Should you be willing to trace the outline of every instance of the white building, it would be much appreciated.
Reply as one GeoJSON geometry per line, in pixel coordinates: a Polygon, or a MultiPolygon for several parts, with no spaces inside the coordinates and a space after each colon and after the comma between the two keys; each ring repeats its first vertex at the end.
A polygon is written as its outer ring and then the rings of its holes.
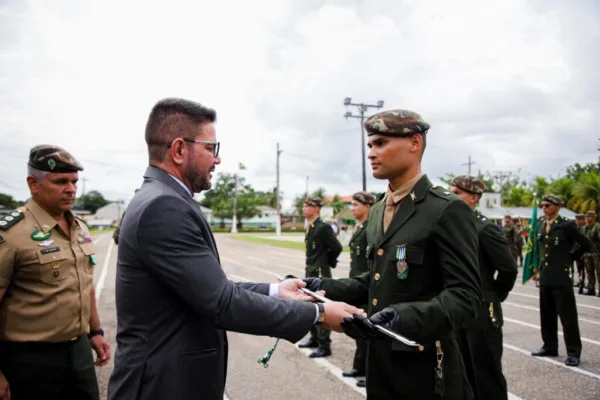
{"type": "Polygon", "coordinates": [[[111,220],[115,224],[119,223],[124,212],[127,206],[125,203],[118,202],[114,202],[108,204],[105,206],[98,209],[94,217],[95,220],[111,220]]]}
{"type": "Polygon", "coordinates": [[[277,224],[277,210],[274,208],[266,206],[258,206],[259,214],[254,217],[250,218],[246,218],[242,220],[243,226],[246,227],[256,227],[271,228],[275,228],[277,224]]]}

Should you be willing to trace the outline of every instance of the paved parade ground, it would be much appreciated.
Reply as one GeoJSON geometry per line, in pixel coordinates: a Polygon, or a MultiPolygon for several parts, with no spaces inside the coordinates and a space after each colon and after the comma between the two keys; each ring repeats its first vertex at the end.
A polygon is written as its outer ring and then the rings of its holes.
{"type": "MultiPolygon", "coordinates": [[[[576,295],[583,346],[581,365],[577,368],[565,367],[566,355],[564,343],[560,342],[559,357],[538,359],[530,356],[530,351],[538,349],[542,345],[539,329],[539,310],[538,291],[533,283],[522,286],[520,272],[515,287],[504,304],[504,352],[503,365],[512,399],[541,400],[565,399],[574,400],[596,400],[600,398],[600,298],[576,295]]],[[[232,400],[321,399],[365,399],[365,392],[355,386],[355,379],[342,378],[340,371],[351,368],[355,347],[354,342],[345,335],[332,332],[332,357],[314,360],[307,357],[308,352],[296,348],[293,344],[281,340],[267,368],[256,362],[274,344],[274,339],[233,333],[229,334],[229,363],[226,396],[232,400]]],[[[221,234],[216,237],[223,267],[229,278],[234,281],[276,282],[278,277],[288,274],[304,276],[304,258],[303,251],[237,240],[226,234],[221,234]]],[[[95,237],[97,248],[98,262],[94,277],[100,317],[114,356],[116,327],[115,295],[114,290],[117,250],[108,232],[95,237]]],[[[106,399],[106,388],[112,367],[112,359],[109,365],[97,369],[102,399],[106,399]]],[[[349,254],[345,252],[340,255],[340,261],[333,273],[335,278],[347,277],[349,270],[349,254]]],[[[561,328],[558,339],[563,340],[561,328]]]]}

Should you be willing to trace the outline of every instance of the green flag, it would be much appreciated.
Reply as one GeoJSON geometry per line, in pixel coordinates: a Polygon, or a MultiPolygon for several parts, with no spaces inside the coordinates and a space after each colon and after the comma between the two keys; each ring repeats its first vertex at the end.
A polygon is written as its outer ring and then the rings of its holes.
{"type": "Polygon", "coordinates": [[[538,204],[538,200],[534,199],[533,209],[525,249],[525,257],[523,265],[523,272],[522,283],[524,284],[533,277],[534,274],[538,272],[538,264],[537,266],[538,259],[537,236],[538,221],[537,216],[538,204]]]}

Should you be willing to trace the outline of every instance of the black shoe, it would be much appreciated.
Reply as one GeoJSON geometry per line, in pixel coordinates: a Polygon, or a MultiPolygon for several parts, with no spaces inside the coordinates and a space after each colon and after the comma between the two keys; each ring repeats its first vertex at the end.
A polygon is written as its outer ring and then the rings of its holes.
{"type": "Polygon", "coordinates": [[[343,371],[342,374],[345,377],[352,377],[365,376],[365,372],[353,368],[347,371],[343,371]]]}
{"type": "Polygon", "coordinates": [[[569,356],[565,362],[566,365],[574,367],[579,366],[580,362],[580,361],[579,357],[571,356],[569,356]]]}
{"type": "Polygon", "coordinates": [[[596,296],[596,294],[595,290],[591,291],[588,290],[588,292],[586,294],[590,296],[596,296]]]}
{"type": "Polygon", "coordinates": [[[358,381],[357,379],[356,386],[359,387],[366,388],[366,379],[359,379],[358,381]]]}
{"type": "Polygon", "coordinates": [[[312,353],[311,353],[309,357],[312,358],[319,358],[329,356],[332,354],[330,349],[327,349],[319,347],[312,353]]]}
{"type": "Polygon", "coordinates": [[[556,351],[549,351],[543,348],[531,353],[532,356],[541,357],[554,357],[558,356],[558,352],[556,351]]]}
{"type": "Polygon", "coordinates": [[[301,348],[317,348],[318,346],[318,345],[317,341],[310,339],[306,341],[298,344],[298,347],[301,348]]]}

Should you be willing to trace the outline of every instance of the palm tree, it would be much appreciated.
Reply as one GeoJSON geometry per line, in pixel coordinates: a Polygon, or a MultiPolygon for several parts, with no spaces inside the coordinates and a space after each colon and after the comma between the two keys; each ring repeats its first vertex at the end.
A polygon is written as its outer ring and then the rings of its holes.
{"type": "Polygon", "coordinates": [[[555,180],[551,182],[547,188],[547,192],[560,196],[565,202],[568,208],[574,208],[573,193],[574,183],[572,179],[564,177],[555,180]]]}
{"type": "Polygon", "coordinates": [[[593,172],[580,175],[580,180],[573,186],[573,205],[576,210],[582,212],[590,210],[598,211],[597,210],[600,203],[600,174],[593,172]]]}

